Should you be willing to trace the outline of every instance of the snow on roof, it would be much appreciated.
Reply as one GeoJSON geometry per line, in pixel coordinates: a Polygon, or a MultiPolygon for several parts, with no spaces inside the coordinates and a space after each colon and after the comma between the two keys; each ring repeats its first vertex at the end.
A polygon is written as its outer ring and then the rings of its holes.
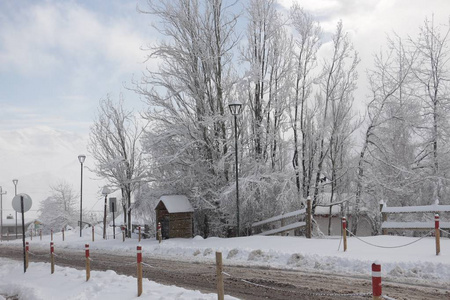
{"type": "MultiPolygon", "coordinates": [[[[11,227],[9,226],[15,227],[16,225],[16,220],[14,219],[3,219],[2,224],[5,227],[11,227]]],[[[25,218],[24,223],[26,225],[28,225],[33,222],[37,221],[37,219],[33,219],[25,218]]],[[[20,226],[22,225],[22,220],[20,216],[17,221],[17,225],[20,226]]]]}
{"type": "Polygon", "coordinates": [[[160,196],[160,202],[163,202],[168,212],[172,213],[193,212],[194,210],[187,197],[188,196],[182,195],[168,195],[164,196],[160,196]]]}
{"type": "Polygon", "coordinates": [[[440,205],[432,204],[434,205],[419,206],[415,206],[393,207],[389,207],[385,205],[383,206],[382,211],[384,213],[402,213],[423,212],[449,212],[450,210],[450,205],[440,205]]]}

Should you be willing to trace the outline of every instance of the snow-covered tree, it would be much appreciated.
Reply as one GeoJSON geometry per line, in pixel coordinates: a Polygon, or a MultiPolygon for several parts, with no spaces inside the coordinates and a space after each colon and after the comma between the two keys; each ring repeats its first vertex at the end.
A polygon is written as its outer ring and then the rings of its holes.
{"type": "Polygon", "coordinates": [[[52,229],[58,231],[67,226],[76,227],[78,222],[79,212],[76,208],[78,197],[76,193],[74,192],[73,187],[66,182],[62,181],[51,186],[51,195],[41,202],[39,206],[39,215],[38,219],[45,225],[44,230],[49,231],[52,229]]]}
{"type": "Polygon", "coordinates": [[[149,155],[149,174],[156,181],[153,187],[162,190],[185,194],[192,200],[194,206],[198,211],[205,210],[212,214],[210,220],[217,223],[214,227],[218,234],[222,234],[226,229],[227,220],[222,206],[223,190],[229,180],[231,154],[229,150],[229,115],[227,104],[233,97],[235,78],[231,64],[232,52],[236,42],[234,31],[236,19],[229,11],[230,7],[225,6],[221,0],[206,1],[186,0],[164,1],[149,1],[149,12],[161,20],[156,29],[167,39],[149,47],[149,59],[158,58],[160,63],[158,70],[148,70],[136,88],[148,103],[148,109],[145,113],[145,117],[150,123],[143,140],[145,152],[149,155]]]}
{"type": "Polygon", "coordinates": [[[91,128],[90,139],[88,150],[95,160],[95,169],[93,170],[98,177],[107,179],[112,187],[120,188],[122,193],[122,206],[124,213],[124,223],[127,224],[127,236],[130,237],[131,233],[131,196],[138,183],[142,181],[145,176],[146,172],[143,156],[141,149],[140,140],[143,129],[133,112],[124,108],[123,99],[115,103],[108,97],[100,101],[97,116],[91,128]]]}

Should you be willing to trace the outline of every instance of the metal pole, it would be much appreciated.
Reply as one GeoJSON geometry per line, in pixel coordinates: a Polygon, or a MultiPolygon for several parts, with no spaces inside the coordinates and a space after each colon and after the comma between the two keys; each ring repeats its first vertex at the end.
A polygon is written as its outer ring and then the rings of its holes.
{"type": "MultiPolygon", "coordinates": [[[[18,238],[17,225],[17,210],[15,213],[15,229],[16,239],[18,238]]],[[[15,188],[15,197],[17,194],[17,182],[14,182],[15,188]]]]}
{"type": "Polygon", "coordinates": [[[113,237],[115,240],[115,204],[113,201],[111,204],[112,208],[113,220],[113,237]]]}
{"type": "Polygon", "coordinates": [[[106,239],[106,221],[107,205],[107,194],[105,194],[104,209],[103,227],[103,239],[106,239]]]}
{"type": "Polygon", "coordinates": [[[23,250],[24,268],[24,274],[26,271],[26,257],[25,232],[24,215],[24,209],[23,196],[20,196],[21,202],[21,206],[22,224],[22,234],[23,246],[23,250]]]}
{"type": "Polygon", "coordinates": [[[82,237],[82,198],[83,182],[83,164],[81,161],[81,177],[80,200],[80,237],[82,237]]]}
{"type": "Polygon", "coordinates": [[[2,195],[7,193],[2,191],[2,187],[0,185],[0,238],[2,242],[3,240],[3,219],[2,199],[2,195]]]}
{"type": "Polygon", "coordinates": [[[234,115],[235,135],[235,160],[236,166],[235,164],[236,179],[235,177],[236,185],[236,203],[237,209],[236,213],[237,223],[237,230],[236,234],[238,238],[240,235],[240,220],[239,197],[239,193],[238,174],[238,152],[237,133],[237,115],[234,115]]]}

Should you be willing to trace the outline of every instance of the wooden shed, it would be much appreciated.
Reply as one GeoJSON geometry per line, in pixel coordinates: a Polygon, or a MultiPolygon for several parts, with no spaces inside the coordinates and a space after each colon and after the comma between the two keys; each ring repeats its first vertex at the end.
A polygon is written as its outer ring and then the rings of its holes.
{"type": "Polygon", "coordinates": [[[167,195],[161,197],[155,209],[157,223],[160,222],[161,224],[162,235],[163,239],[172,238],[191,238],[193,235],[193,214],[194,210],[187,197],[183,195],[167,195]]]}

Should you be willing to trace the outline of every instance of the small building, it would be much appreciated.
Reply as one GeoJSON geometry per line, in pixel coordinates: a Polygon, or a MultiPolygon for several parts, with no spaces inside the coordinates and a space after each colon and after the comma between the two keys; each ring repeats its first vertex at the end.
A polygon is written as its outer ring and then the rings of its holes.
{"type": "Polygon", "coordinates": [[[194,210],[188,199],[185,195],[167,195],[165,196],[161,196],[157,205],[155,208],[156,216],[156,227],[159,221],[161,223],[162,239],[173,238],[189,238],[193,237],[193,214],[194,210]]]}
{"type": "MultiPolygon", "coordinates": [[[[2,220],[1,225],[0,231],[1,237],[0,235],[0,240],[12,240],[18,238],[22,238],[22,220],[20,214],[17,223],[17,228],[16,225],[16,221],[12,215],[8,215],[7,218],[2,220]],[[17,229],[17,234],[16,232],[17,229]]],[[[24,223],[26,232],[31,229],[36,230],[37,226],[41,224],[38,220],[34,219],[25,218],[24,223]]]]}

